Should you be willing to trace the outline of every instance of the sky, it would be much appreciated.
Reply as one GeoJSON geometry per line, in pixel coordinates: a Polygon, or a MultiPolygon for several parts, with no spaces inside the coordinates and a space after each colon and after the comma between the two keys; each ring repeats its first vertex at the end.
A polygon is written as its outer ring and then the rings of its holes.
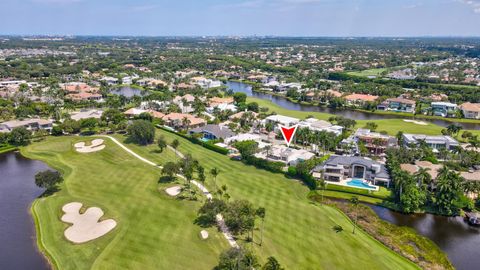
{"type": "Polygon", "coordinates": [[[141,36],[250,36],[254,35],[293,36],[435,36],[480,36],[480,0],[227,0],[64,0],[0,0],[0,35],[118,35],[141,36]]]}

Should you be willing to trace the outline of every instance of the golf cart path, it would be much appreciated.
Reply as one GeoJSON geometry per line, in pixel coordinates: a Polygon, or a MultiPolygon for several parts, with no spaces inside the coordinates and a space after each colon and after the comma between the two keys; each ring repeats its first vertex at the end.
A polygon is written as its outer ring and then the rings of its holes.
{"type": "MultiPolygon", "coordinates": [[[[216,219],[218,225],[224,236],[229,243],[231,247],[239,248],[239,247],[232,235],[229,231],[221,214],[217,214],[216,219]]],[[[151,161],[139,155],[124,145],[113,137],[106,135],[100,135],[100,137],[105,137],[110,139],[124,150],[132,155],[138,159],[150,165],[158,168],[162,168],[162,166],[158,165],[151,161]]],[[[213,197],[209,191],[207,190],[205,186],[198,182],[192,179],[191,183],[201,190],[208,200],[211,200],[213,197]]],[[[178,155],[183,158],[185,156],[177,150],[170,146],[166,146],[171,150],[175,152],[178,155]]],[[[184,176],[178,174],[179,177],[184,178],[184,176]]]]}

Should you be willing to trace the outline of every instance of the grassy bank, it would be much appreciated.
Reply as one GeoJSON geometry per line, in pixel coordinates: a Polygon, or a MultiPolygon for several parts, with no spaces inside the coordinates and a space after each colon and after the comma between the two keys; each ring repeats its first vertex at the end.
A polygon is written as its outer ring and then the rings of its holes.
{"type": "MultiPolygon", "coordinates": [[[[159,170],[138,160],[110,141],[106,139],[106,148],[99,152],[88,154],[79,154],[74,151],[72,146],[75,142],[86,139],[75,137],[50,138],[22,149],[22,153],[28,157],[45,161],[50,166],[63,172],[66,180],[55,195],[36,200],[32,207],[37,227],[39,245],[58,269],[210,269],[216,264],[219,253],[229,247],[222,235],[213,229],[209,229],[210,237],[207,241],[202,240],[199,235],[201,228],[192,223],[202,202],[175,200],[158,190],[174,184],[158,184],[159,170]],[[59,220],[62,215],[61,208],[64,204],[73,201],[82,202],[86,207],[99,206],[105,213],[105,218],[113,218],[119,224],[112,232],[96,240],[84,244],[76,245],[66,241],[63,233],[67,225],[59,220]]],[[[160,163],[175,157],[167,151],[164,155],[156,154],[160,163]]]]}
{"type": "MultiPolygon", "coordinates": [[[[425,269],[454,269],[445,253],[435,244],[427,238],[419,235],[411,228],[397,226],[382,220],[376,215],[374,211],[367,206],[363,205],[354,206],[347,202],[327,200],[325,203],[339,209],[347,215],[351,220],[357,220],[359,227],[373,236],[379,241],[388,246],[392,249],[413,261],[425,269]]],[[[310,197],[313,201],[320,202],[321,198],[318,193],[311,193],[310,197]]],[[[352,229],[349,227],[344,230],[352,229]]]]}
{"type": "MultiPolygon", "coordinates": [[[[210,269],[214,266],[221,251],[227,248],[227,243],[215,229],[210,231],[211,238],[203,242],[198,235],[199,229],[193,222],[199,202],[175,200],[158,191],[158,170],[137,160],[107,139],[105,149],[96,153],[82,155],[72,151],[72,144],[86,138],[70,137],[49,138],[21,150],[26,156],[46,161],[51,166],[64,172],[66,181],[56,195],[37,200],[33,208],[38,218],[39,239],[61,269],[118,269],[122,268],[137,269],[210,269]],[[106,236],[83,245],[74,245],[63,238],[63,231],[67,226],[59,220],[62,205],[72,201],[79,201],[89,206],[99,206],[104,210],[106,218],[114,218],[118,223],[118,227],[106,236]]],[[[282,175],[256,169],[204,148],[168,132],[157,130],[157,135],[162,134],[170,141],[177,138],[180,142],[180,151],[193,154],[208,171],[216,166],[221,172],[216,181],[220,185],[226,184],[232,199],[248,199],[256,205],[266,207],[266,216],[263,246],[254,243],[253,247],[263,262],[269,256],[275,256],[289,269],[390,269],[416,269],[415,265],[379,243],[363,232],[353,235],[349,233],[336,234],[331,227],[337,224],[347,227],[352,225],[336,208],[326,207],[320,208],[311,204],[307,197],[308,189],[297,181],[289,180],[282,175]],[[344,256],[344,254],[356,254],[356,256],[344,256]]],[[[155,145],[144,147],[128,144],[127,146],[144,157],[161,164],[169,160],[177,159],[169,150],[159,154],[155,145]]],[[[253,239],[259,239],[261,231],[255,230],[253,239]]],[[[213,191],[212,180],[209,176],[207,186],[213,191]]],[[[116,135],[123,142],[124,136],[116,135]]]]}
{"type": "Polygon", "coordinates": [[[0,146],[0,154],[9,152],[14,151],[18,149],[18,147],[10,145],[2,145],[4,146],[0,146]]]}
{"type": "MultiPolygon", "coordinates": [[[[441,135],[441,130],[445,128],[428,122],[427,125],[420,125],[410,122],[406,122],[402,119],[394,119],[370,120],[357,120],[356,128],[361,128],[365,126],[367,122],[375,122],[378,126],[377,131],[384,131],[391,135],[396,135],[400,131],[407,133],[434,135],[441,135]]],[[[304,111],[290,110],[282,107],[270,101],[252,97],[248,97],[248,102],[257,102],[261,107],[265,107],[269,109],[269,112],[274,112],[278,114],[289,116],[302,119],[312,116],[318,119],[326,120],[335,115],[327,113],[304,111]]],[[[480,130],[468,130],[476,135],[480,135],[480,130]]]]}

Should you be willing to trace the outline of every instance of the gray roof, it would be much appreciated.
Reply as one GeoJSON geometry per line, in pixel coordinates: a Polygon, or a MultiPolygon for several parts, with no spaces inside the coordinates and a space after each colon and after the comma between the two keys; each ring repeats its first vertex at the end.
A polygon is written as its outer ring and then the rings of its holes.
{"type": "Polygon", "coordinates": [[[235,135],[236,134],[227,127],[212,124],[208,124],[208,125],[201,127],[196,128],[189,131],[191,133],[200,133],[207,132],[212,134],[218,138],[226,139],[235,135]]]}
{"type": "Polygon", "coordinates": [[[366,167],[367,169],[372,170],[372,165],[377,165],[380,167],[380,171],[377,173],[372,172],[374,177],[381,178],[390,178],[386,167],[382,164],[373,160],[367,159],[362,157],[352,156],[331,156],[328,160],[314,168],[314,171],[318,172],[322,170],[324,166],[329,166],[346,165],[350,166],[355,165],[361,165],[366,167]]]}

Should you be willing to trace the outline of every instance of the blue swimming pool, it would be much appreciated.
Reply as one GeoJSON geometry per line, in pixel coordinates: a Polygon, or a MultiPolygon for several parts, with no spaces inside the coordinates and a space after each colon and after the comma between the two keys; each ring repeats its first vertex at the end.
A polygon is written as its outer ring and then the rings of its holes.
{"type": "Polygon", "coordinates": [[[200,139],[201,141],[206,142],[210,141],[210,139],[208,139],[204,137],[200,139]]]}
{"type": "Polygon", "coordinates": [[[364,188],[374,190],[376,190],[376,188],[369,185],[363,182],[362,180],[358,179],[352,179],[352,180],[347,182],[346,184],[349,186],[360,188],[364,188]]]}

